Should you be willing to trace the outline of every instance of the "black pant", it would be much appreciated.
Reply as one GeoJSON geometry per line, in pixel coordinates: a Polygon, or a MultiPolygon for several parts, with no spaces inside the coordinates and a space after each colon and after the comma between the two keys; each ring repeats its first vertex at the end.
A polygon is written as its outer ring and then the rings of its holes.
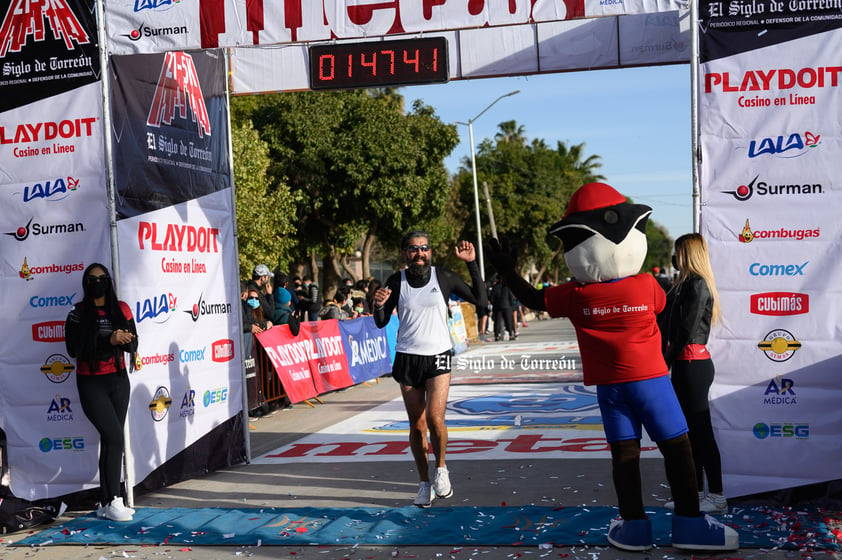
{"type": "Polygon", "coordinates": [[[122,496],[121,487],[122,462],[124,450],[124,434],[123,430],[127,414],[130,394],[130,385],[127,372],[122,372],[100,375],[77,375],[77,386],[83,411],[100,435],[99,473],[100,479],[101,505],[107,505],[115,497],[122,496]]]}
{"type": "Polygon", "coordinates": [[[500,308],[494,307],[494,330],[495,338],[497,339],[501,338],[503,328],[505,325],[505,330],[509,332],[512,337],[515,331],[513,319],[513,308],[500,308]]]}
{"type": "Polygon", "coordinates": [[[707,479],[709,492],[721,493],[723,489],[720,452],[713,432],[709,404],[709,390],[714,378],[715,369],[711,359],[706,360],[677,360],[672,367],[672,383],[688,424],[690,441],[696,468],[697,483],[700,491],[704,488],[705,476],[707,479]]]}

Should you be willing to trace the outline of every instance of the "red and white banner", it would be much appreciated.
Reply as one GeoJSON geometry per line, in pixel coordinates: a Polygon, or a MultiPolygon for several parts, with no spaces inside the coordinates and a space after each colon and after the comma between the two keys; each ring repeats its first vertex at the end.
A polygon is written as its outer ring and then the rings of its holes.
{"type": "Polygon", "coordinates": [[[837,327],[842,308],[837,278],[842,271],[842,230],[836,209],[842,202],[842,186],[835,171],[842,152],[842,137],[838,126],[842,94],[842,69],[837,62],[842,43],[841,14],[803,9],[793,12],[789,6],[770,1],[754,2],[754,13],[725,14],[719,1],[701,3],[701,61],[698,90],[701,156],[701,232],[709,242],[723,313],[723,324],[714,331],[710,347],[716,369],[716,381],[711,392],[713,419],[722,456],[726,495],[743,495],[837,479],[842,446],[837,434],[842,415],[838,402],[842,396],[838,373],[842,363],[842,345],[837,327]]]}
{"type": "Polygon", "coordinates": [[[298,336],[293,337],[286,325],[273,328],[256,335],[275,369],[291,402],[300,402],[326,392],[351,386],[353,382],[350,373],[345,349],[337,320],[303,322],[298,336]]]}

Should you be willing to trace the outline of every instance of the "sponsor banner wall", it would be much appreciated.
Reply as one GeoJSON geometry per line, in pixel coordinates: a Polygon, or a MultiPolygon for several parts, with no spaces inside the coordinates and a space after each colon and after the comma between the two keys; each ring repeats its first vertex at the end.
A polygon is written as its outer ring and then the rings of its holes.
{"type": "Polygon", "coordinates": [[[64,323],[69,310],[82,299],[82,270],[92,262],[111,263],[111,253],[102,131],[102,96],[93,1],[70,0],[56,3],[7,2],[0,13],[0,143],[0,199],[4,209],[0,216],[0,300],[5,311],[0,332],[0,428],[5,432],[9,479],[3,481],[15,496],[32,500],[56,496],[97,485],[98,437],[80,408],[75,380],[75,361],[67,355],[64,339],[64,323]]]}
{"type": "Polygon", "coordinates": [[[716,368],[716,380],[711,391],[713,419],[722,455],[726,495],[744,495],[837,479],[842,446],[837,435],[842,410],[837,406],[842,393],[838,372],[842,364],[842,343],[838,335],[840,290],[837,278],[842,270],[842,231],[836,210],[842,202],[835,169],[842,151],[839,111],[842,68],[835,62],[842,47],[841,15],[822,8],[822,4],[785,4],[762,0],[729,12],[720,1],[705,1],[700,4],[701,35],[698,97],[701,158],[701,232],[708,240],[723,311],[723,323],[713,331],[710,347],[716,368]]]}
{"type": "Polygon", "coordinates": [[[242,410],[243,400],[240,305],[230,191],[220,191],[182,204],[118,221],[118,234],[122,297],[131,307],[138,331],[140,369],[131,375],[132,391],[128,420],[132,436],[132,452],[136,477],[140,480],[211,430],[242,410]]]}

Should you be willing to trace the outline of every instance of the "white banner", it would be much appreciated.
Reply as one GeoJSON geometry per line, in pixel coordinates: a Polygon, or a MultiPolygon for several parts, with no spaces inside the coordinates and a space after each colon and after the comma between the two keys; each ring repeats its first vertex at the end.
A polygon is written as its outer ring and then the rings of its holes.
{"type": "Polygon", "coordinates": [[[111,258],[101,121],[101,87],[98,82],[0,114],[0,166],[2,170],[0,232],[0,258],[4,269],[0,279],[0,300],[6,319],[0,330],[0,428],[6,431],[11,491],[18,497],[34,500],[68,493],[98,484],[98,436],[81,409],[75,382],[75,361],[66,354],[63,324],[72,306],[82,300],[82,272],[92,261],[110,265],[111,258]]]}
{"type": "Polygon", "coordinates": [[[215,3],[111,0],[106,5],[106,27],[112,54],[134,54],[207,48],[301,43],[407,34],[430,33],[461,29],[490,28],[583,18],[666,12],[687,9],[690,3],[682,0],[536,0],[492,1],[440,0],[433,2],[414,0],[342,0],[267,2],[249,2],[245,0],[231,0],[215,3]]]}
{"type": "Polygon", "coordinates": [[[711,392],[713,419],[722,456],[726,495],[744,495],[836,479],[842,448],[837,432],[842,413],[838,403],[842,395],[838,372],[842,363],[842,343],[838,330],[841,288],[836,280],[842,270],[842,230],[836,209],[842,202],[836,167],[842,152],[838,122],[842,97],[838,54],[842,48],[842,31],[831,31],[708,60],[701,65],[698,95],[702,162],[700,173],[702,204],[701,233],[708,239],[723,311],[723,324],[713,331],[710,347],[716,368],[716,380],[711,392]]]}
{"type": "Polygon", "coordinates": [[[131,376],[132,388],[129,416],[135,475],[138,481],[217,426],[242,411],[243,401],[239,280],[233,230],[231,190],[226,189],[213,194],[118,222],[118,240],[123,299],[131,306],[138,330],[140,370],[131,376]]]}

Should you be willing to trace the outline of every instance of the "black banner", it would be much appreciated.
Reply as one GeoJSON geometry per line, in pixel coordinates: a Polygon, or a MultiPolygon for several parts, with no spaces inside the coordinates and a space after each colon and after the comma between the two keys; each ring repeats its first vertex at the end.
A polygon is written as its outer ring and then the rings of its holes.
{"type": "Polygon", "coordinates": [[[100,67],[95,10],[95,0],[56,0],[49,2],[34,2],[27,0],[11,0],[7,5],[0,27],[0,113],[66,92],[81,86],[100,81],[100,67]]]}
{"type": "Polygon", "coordinates": [[[114,173],[118,218],[125,218],[184,202],[230,187],[228,108],[225,87],[225,69],[222,51],[204,50],[189,53],[184,51],[168,52],[163,54],[116,56],[111,59],[112,106],[114,149],[114,173]]]}

